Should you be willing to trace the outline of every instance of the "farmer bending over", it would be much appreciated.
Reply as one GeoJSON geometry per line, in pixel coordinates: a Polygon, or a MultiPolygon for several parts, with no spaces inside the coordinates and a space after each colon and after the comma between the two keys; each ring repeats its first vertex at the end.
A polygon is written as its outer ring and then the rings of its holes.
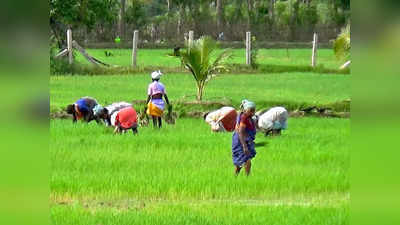
{"type": "Polygon", "coordinates": [[[94,112],[95,116],[103,120],[107,127],[108,126],[112,126],[115,124],[115,120],[116,114],[120,110],[124,108],[131,107],[132,107],[132,104],[125,102],[116,102],[103,108],[97,107],[95,107],[94,112]]]}
{"type": "Polygon", "coordinates": [[[281,130],[287,129],[287,122],[289,115],[287,111],[284,107],[274,107],[265,112],[257,113],[258,122],[257,123],[258,127],[266,136],[270,134],[275,135],[279,135],[281,134],[281,130]]]}
{"type": "Polygon", "coordinates": [[[115,114],[115,119],[111,120],[114,121],[113,125],[115,126],[114,133],[120,133],[125,132],[130,129],[132,130],[133,134],[137,134],[138,133],[137,126],[137,114],[134,108],[132,107],[127,107],[120,110],[113,114],[114,116],[115,114]]]}
{"type": "Polygon", "coordinates": [[[211,127],[211,130],[215,132],[226,132],[224,131],[230,132],[234,131],[236,123],[237,112],[236,111],[233,107],[222,107],[221,109],[210,112],[205,114],[204,117],[205,122],[209,123],[211,127]]]}
{"type": "Polygon", "coordinates": [[[72,114],[73,118],[73,120],[74,124],[77,120],[82,119],[88,123],[93,120],[96,120],[97,124],[98,123],[100,122],[99,118],[94,115],[94,113],[93,109],[96,107],[101,107],[94,98],[88,97],[82,97],[73,104],[68,105],[66,109],[67,114],[72,114]]]}

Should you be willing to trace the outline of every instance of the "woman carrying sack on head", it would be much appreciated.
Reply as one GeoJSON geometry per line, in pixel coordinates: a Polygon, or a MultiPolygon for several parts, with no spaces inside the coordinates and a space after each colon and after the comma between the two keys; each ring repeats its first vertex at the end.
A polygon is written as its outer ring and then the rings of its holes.
{"type": "Polygon", "coordinates": [[[146,113],[151,116],[152,116],[153,124],[154,128],[158,127],[159,128],[163,127],[162,126],[162,122],[161,117],[165,108],[165,103],[164,105],[163,97],[164,97],[167,104],[169,105],[169,101],[166,93],[165,86],[160,82],[159,81],[162,75],[163,74],[159,71],[155,71],[151,73],[152,83],[149,84],[148,89],[148,97],[146,102],[147,106],[147,108],[146,113]]]}

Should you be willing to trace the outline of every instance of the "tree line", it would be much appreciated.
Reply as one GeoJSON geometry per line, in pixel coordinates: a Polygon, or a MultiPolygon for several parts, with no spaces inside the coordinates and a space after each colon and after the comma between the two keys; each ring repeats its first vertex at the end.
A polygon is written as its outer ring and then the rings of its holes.
{"type": "Polygon", "coordinates": [[[175,42],[183,39],[188,30],[194,30],[195,34],[209,35],[219,40],[232,41],[242,41],[246,31],[251,31],[259,40],[274,41],[310,41],[313,32],[319,32],[320,40],[324,41],[333,40],[343,27],[350,22],[350,0],[50,0],[50,25],[52,34],[59,46],[65,45],[65,30],[71,27],[74,31],[74,39],[85,40],[92,42],[107,42],[112,41],[118,36],[124,42],[132,39],[133,30],[138,29],[142,40],[150,42],[175,42]]]}

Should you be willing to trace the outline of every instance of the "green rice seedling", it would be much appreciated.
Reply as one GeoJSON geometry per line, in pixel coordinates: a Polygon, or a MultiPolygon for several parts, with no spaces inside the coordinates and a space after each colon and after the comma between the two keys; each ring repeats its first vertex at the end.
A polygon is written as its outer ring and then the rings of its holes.
{"type": "Polygon", "coordinates": [[[51,219],[54,224],[214,224],[348,224],[349,182],[349,132],[350,120],[344,119],[291,118],[289,122],[289,129],[284,131],[282,136],[271,138],[258,134],[256,140],[257,155],[253,161],[253,170],[250,177],[242,176],[234,177],[231,159],[231,133],[211,133],[208,125],[200,119],[178,119],[175,125],[166,125],[160,130],[149,127],[140,128],[138,136],[128,133],[121,135],[112,135],[112,129],[96,124],[73,123],[67,120],[50,120],[50,157],[51,165],[50,188],[51,219]]]}

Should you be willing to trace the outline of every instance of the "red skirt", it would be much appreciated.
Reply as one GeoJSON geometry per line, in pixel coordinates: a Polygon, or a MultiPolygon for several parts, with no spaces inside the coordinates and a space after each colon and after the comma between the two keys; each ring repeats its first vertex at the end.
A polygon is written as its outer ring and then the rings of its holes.
{"type": "Polygon", "coordinates": [[[137,125],[137,114],[134,108],[130,107],[126,107],[128,108],[124,108],[119,111],[116,117],[115,124],[115,126],[119,123],[122,128],[127,129],[131,128],[137,125]]]}

